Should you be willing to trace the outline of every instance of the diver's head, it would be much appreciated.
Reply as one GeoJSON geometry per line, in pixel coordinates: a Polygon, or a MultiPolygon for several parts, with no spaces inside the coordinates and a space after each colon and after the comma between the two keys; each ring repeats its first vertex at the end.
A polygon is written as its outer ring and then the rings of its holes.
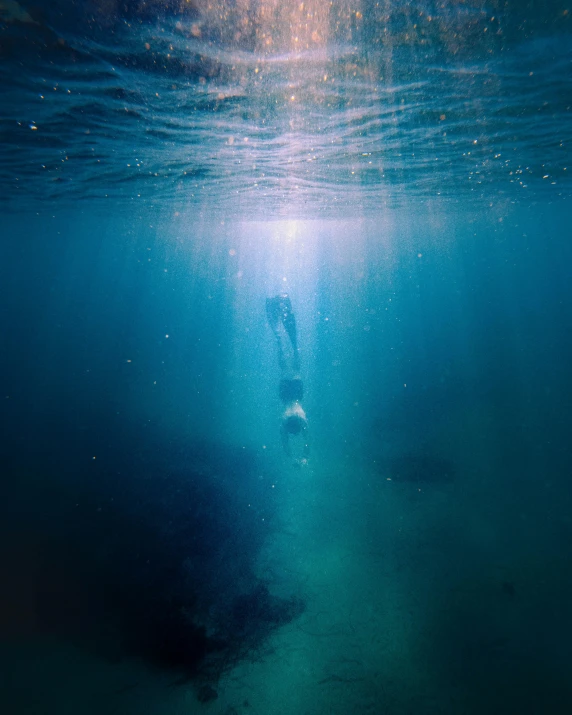
{"type": "Polygon", "coordinates": [[[290,415],[285,421],[285,428],[288,433],[294,435],[298,435],[301,431],[304,425],[304,420],[300,415],[296,414],[294,415],[290,415]]]}

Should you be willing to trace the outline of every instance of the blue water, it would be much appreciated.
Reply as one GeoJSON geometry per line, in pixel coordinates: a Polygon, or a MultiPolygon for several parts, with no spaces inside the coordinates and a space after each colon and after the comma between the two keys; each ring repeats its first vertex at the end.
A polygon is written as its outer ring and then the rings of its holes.
{"type": "Polygon", "coordinates": [[[516,202],[569,198],[570,91],[570,18],[564,1],[543,4],[462,2],[436,3],[363,3],[360,10],[340,1],[326,11],[318,2],[307,6],[221,3],[71,3],[63,1],[38,4],[19,22],[13,4],[5,3],[2,39],[2,105],[0,117],[4,153],[0,177],[3,201],[27,207],[34,202],[116,199],[199,207],[251,218],[364,215],[412,200],[445,199],[486,205],[490,200],[516,202]]]}
{"type": "Polygon", "coordinates": [[[566,2],[309,2],[20,2],[0,0],[0,227],[2,468],[0,636],[0,705],[10,715],[65,713],[361,713],[570,713],[570,614],[572,335],[570,220],[572,26],[566,2]],[[311,454],[305,462],[295,438],[288,457],[280,441],[279,361],[265,309],[266,298],[288,292],[296,319],[311,454]]]}

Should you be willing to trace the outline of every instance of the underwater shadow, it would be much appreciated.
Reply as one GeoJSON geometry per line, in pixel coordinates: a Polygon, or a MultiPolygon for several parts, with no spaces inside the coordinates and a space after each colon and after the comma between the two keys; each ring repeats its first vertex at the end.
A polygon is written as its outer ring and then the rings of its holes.
{"type": "Polygon", "coordinates": [[[300,616],[305,606],[299,598],[272,595],[272,585],[257,575],[257,559],[266,540],[279,527],[272,481],[253,452],[220,444],[197,443],[192,446],[154,443],[142,447],[140,435],[122,433],[120,441],[101,445],[96,459],[86,465],[84,456],[68,451],[62,459],[38,460],[36,472],[13,472],[5,503],[10,505],[2,524],[6,588],[1,598],[0,638],[50,634],[114,661],[133,656],[156,668],[172,670],[184,679],[202,678],[212,682],[241,659],[254,657],[274,630],[300,616]]]}

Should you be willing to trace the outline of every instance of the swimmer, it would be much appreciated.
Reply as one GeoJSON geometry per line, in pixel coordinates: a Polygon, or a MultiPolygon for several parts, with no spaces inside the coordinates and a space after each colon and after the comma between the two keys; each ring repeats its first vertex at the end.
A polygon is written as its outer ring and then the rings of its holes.
{"type": "Polygon", "coordinates": [[[297,463],[306,464],[309,454],[308,427],[307,417],[301,403],[303,396],[303,383],[300,376],[300,364],[296,328],[296,323],[290,299],[286,293],[267,299],[266,306],[268,321],[275,335],[278,352],[278,358],[282,376],[279,386],[279,396],[284,408],[282,414],[280,431],[284,450],[287,455],[291,456],[290,437],[302,436],[303,445],[302,450],[303,458],[297,463]],[[280,324],[289,338],[291,349],[291,357],[287,359],[282,343],[280,324]]]}

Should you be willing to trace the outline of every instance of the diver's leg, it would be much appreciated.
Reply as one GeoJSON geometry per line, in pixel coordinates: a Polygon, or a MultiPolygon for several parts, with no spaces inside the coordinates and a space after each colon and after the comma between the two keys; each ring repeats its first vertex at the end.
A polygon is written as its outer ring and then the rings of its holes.
{"type": "Polygon", "coordinates": [[[298,371],[300,367],[299,362],[299,355],[297,341],[297,337],[296,322],[290,299],[288,295],[280,296],[280,305],[282,322],[291,342],[293,350],[293,367],[295,371],[298,371]]]}
{"type": "Polygon", "coordinates": [[[268,322],[274,333],[278,336],[278,328],[281,316],[281,308],[280,295],[275,297],[266,299],[266,311],[268,322]]]}
{"type": "Polygon", "coordinates": [[[282,339],[279,330],[279,325],[282,315],[281,301],[282,297],[280,295],[275,297],[266,299],[266,306],[267,318],[275,336],[278,354],[278,360],[281,371],[285,373],[287,369],[287,366],[282,345],[282,339]]]}
{"type": "Polygon", "coordinates": [[[283,316],[283,324],[292,344],[292,347],[296,353],[298,349],[297,344],[297,338],[296,323],[295,318],[293,313],[285,314],[283,316]]]}
{"type": "Polygon", "coordinates": [[[276,336],[276,340],[278,352],[278,360],[280,369],[283,374],[285,374],[287,370],[287,365],[282,346],[281,336],[277,334],[276,336]]]}
{"type": "Polygon", "coordinates": [[[290,299],[286,293],[282,295],[278,296],[280,309],[280,317],[294,349],[296,352],[297,348],[296,323],[290,299]]]}

